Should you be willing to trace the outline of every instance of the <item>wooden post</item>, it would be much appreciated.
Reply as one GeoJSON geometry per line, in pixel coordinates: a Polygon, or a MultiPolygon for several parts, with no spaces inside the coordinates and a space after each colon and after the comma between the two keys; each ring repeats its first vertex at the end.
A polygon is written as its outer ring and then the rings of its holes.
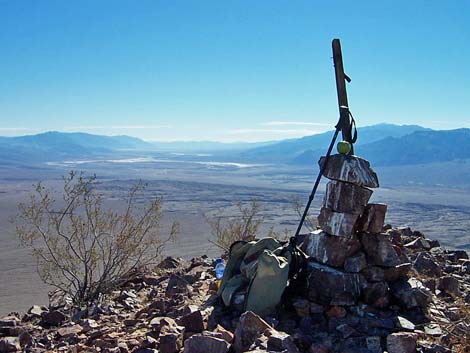
{"type": "Polygon", "coordinates": [[[349,83],[350,79],[345,75],[344,70],[342,56],[341,47],[339,39],[333,39],[332,44],[336,81],[340,119],[343,140],[351,143],[351,150],[349,154],[354,154],[354,151],[352,143],[351,128],[351,123],[349,113],[349,108],[346,87],[346,79],[349,83]]]}

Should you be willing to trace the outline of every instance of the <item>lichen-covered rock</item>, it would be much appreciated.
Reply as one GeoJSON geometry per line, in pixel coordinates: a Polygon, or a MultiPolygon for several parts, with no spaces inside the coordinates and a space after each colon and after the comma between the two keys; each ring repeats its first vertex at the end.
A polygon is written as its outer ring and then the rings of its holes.
{"type": "MultiPolygon", "coordinates": [[[[329,179],[352,183],[361,186],[375,188],[379,187],[379,184],[377,176],[370,166],[370,163],[366,160],[356,156],[345,155],[341,154],[335,154],[330,156],[323,174],[325,177],[329,179]]],[[[319,161],[319,165],[322,166],[325,160],[325,157],[321,157],[319,161]]]]}

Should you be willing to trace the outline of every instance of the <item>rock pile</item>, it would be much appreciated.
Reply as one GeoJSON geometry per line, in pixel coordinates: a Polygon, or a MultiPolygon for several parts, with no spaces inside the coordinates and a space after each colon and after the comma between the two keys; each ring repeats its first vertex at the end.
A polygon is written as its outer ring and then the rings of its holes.
{"type": "Polygon", "coordinates": [[[467,252],[444,250],[436,240],[427,239],[423,234],[406,227],[396,228],[384,224],[386,205],[368,203],[372,192],[369,188],[378,187],[377,177],[366,161],[358,157],[332,156],[324,175],[330,180],[319,218],[320,229],[304,236],[300,247],[309,255],[305,284],[294,291],[287,291],[277,312],[263,319],[252,312],[241,313],[220,305],[214,273],[214,260],[204,257],[189,260],[166,258],[153,272],[137,273],[123,287],[108,295],[104,295],[86,310],[76,310],[65,305],[32,306],[26,314],[12,313],[0,320],[0,353],[20,352],[187,353],[262,353],[273,352],[296,353],[304,352],[313,353],[355,352],[360,353],[421,353],[469,352],[470,348],[470,263],[467,252]]]}
{"type": "MultiPolygon", "coordinates": [[[[436,303],[436,289],[441,296],[443,291],[452,298],[461,297],[461,287],[468,293],[468,276],[466,282],[463,277],[443,275],[451,269],[461,273],[467,271],[467,254],[463,251],[453,253],[451,258],[442,255],[438,258],[464,262],[458,266],[438,262],[437,254],[443,251],[437,242],[427,240],[420,232],[413,232],[408,228],[393,229],[390,225],[384,226],[385,214],[388,207],[384,204],[368,204],[373,189],[379,186],[377,176],[367,161],[358,157],[338,154],[331,156],[323,174],[329,180],[318,220],[320,229],[304,236],[301,248],[309,256],[307,292],[294,304],[298,314],[311,318],[315,314],[318,328],[318,322],[329,332],[342,337],[342,345],[327,345],[329,350],[340,351],[382,352],[385,348],[390,352],[415,352],[419,333],[443,335],[438,323],[433,322],[429,314],[430,306],[436,303]]],[[[470,330],[469,322],[460,325],[460,330],[470,330]]],[[[321,336],[317,341],[319,345],[324,346],[321,336]]],[[[326,163],[323,157],[319,163],[326,163]]]]}
{"type": "MultiPolygon", "coordinates": [[[[391,280],[386,268],[368,265],[358,272],[346,272],[346,262],[364,262],[358,258],[368,256],[353,254],[344,260],[343,269],[311,261],[312,268],[306,292],[287,297],[277,313],[264,319],[251,312],[239,313],[222,308],[218,303],[213,267],[214,261],[205,257],[184,261],[180,259],[168,258],[160,264],[155,273],[138,274],[121,289],[103,297],[87,310],[74,312],[64,307],[48,307],[32,306],[26,314],[12,313],[0,320],[0,352],[38,352],[170,353],[285,352],[291,353],[372,352],[450,352],[449,347],[469,338],[470,320],[463,304],[470,304],[470,262],[465,252],[444,250],[418,232],[413,232],[408,228],[389,228],[387,233],[414,265],[406,276],[391,280]],[[318,272],[322,275],[321,282],[312,279],[318,272]],[[353,294],[344,292],[345,285],[353,294]],[[360,279],[349,280],[349,275],[360,279]],[[437,270],[440,276],[433,276],[437,270]]],[[[362,267],[355,265],[355,271],[362,267]]]]}

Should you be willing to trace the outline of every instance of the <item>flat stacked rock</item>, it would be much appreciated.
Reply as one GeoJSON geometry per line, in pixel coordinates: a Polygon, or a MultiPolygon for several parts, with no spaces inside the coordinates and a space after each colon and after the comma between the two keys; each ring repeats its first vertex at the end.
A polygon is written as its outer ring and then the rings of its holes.
{"type": "MultiPolygon", "coordinates": [[[[416,322],[422,325],[429,320],[428,310],[433,297],[433,284],[437,289],[443,288],[456,297],[460,297],[459,282],[454,278],[443,277],[436,283],[424,281],[413,276],[413,268],[422,268],[421,272],[441,275],[440,267],[429,253],[419,253],[415,260],[409,258],[410,249],[431,249],[434,244],[422,237],[414,237],[408,242],[403,242],[403,236],[407,234],[407,230],[399,231],[383,224],[388,205],[369,202],[373,189],[379,187],[379,181],[369,162],[359,157],[337,154],[330,157],[323,174],[329,180],[318,219],[319,229],[303,236],[301,248],[309,257],[306,295],[298,302],[311,307],[311,313],[323,310],[323,314],[328,318],[328,329],[341,335],[355,345],[361,345],[367,352],[382,352],[384,340],[389,352],[416,352],[416,336],[421,332],[415,329],[416,322]],[[375,349],[375,338],[379,343],[375,349]]],[[[435,327],[431,325],[426,334],[432,334],[435,327]]],[[[320,167],[326,162],[323,156],[319,161],[320,167]]]]}
{"type": "MultiPolygon", "coordinates": [[[[310,257],[308,299],[323,305],[352,306],[362,302],[377,308],[384,308],[389,305],[391,297],[391,285],[407,275],[410,265],[407,258],[393,242],[391,237],[383,232],[384,223],[387,206],[383,204],[368,204],[372,193],[371,188],[379,187],[379,181],[369,162],[359,157],[340,154],[335,154],[330,157],[322,175],[329,179],[318,219],[320,229],[305,236],[301,248],[310,257]]],[[[425,299],[413,301],[419,306],[427,304],[425,299]]],[[[323,156],[319,162],[321,168],[326,161],[323,156]]]]}
{"type": "MultiPolygon", "coordinates": [[[[384,221],[386,209],[386,205],[367,204],[373,192],[368,188],[375,188],[380,187],[376,173],[371,168],[369,162],[359,157],[340,154],[335,154],[330,157],[324,171],[323,175],[330,180],[327,184],[325,195],[318,219],[319,226],[322,230],[331,235],[348,237],[352,235],[358,227],[362,230],[367,231],[370,226],[374,231],[380,227],[380,232],[384,221]]],[[[321,168],[325,162],[325,156],[319,162],[321,168]]]]}

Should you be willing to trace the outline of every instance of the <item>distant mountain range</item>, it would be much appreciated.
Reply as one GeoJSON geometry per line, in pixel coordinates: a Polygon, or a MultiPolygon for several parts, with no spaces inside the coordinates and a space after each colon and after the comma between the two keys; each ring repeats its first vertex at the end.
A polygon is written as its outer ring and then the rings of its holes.
{"type": "MultiPolygon", "coordinates": [[[[266,146],[249,150],[241,154],[243,158],[250,160],[250,161],[279,163],[291,163],[298,164],[311,163],[313,158],[319,159],[315,157],[324,154],[329,145],[334,131],[329,131],[320,134],[302,137],[302,138],[283,141],[266,146]]],[[[372,143],[389,137],[398,138],[419,131],[431,130],[415,125],[396,125],[383,123],[375,125],[358,128],[358,138],[356,146],[372,143]]],[[[340,133],[338,141],[342,138],[340,133]]]]}
{"type": "MultiPolygon", "coordinates": [[[[275,142],[249,143],[237,143],[231,144],[216,142],[146,142],[137,138],[126,136],[104,136],[81,133],[50,132],[34,135],[15,137],[0,137],[0,164],[29,164],[71,159],[87,158],[112,154],[117,158],[124,155],[128,156],[157,155],[162,153],[175,152],[203,152],[214,153],[213,158],[237,162],[254,163],[306,165],[315,165],[321,155],[324,155],[334,132],[330,131],[320,134],[275,142]]],[[[355,153],[371,161],[374,166],[394,166],[445,162],[463,160],[470,160],[470,129],[443,130],[439,131],[428,129],[415,125],[379,124],[358,129],[358,140],[355,146],[355,153]]],[[[191,158],[199,158],[195,153],[191,158]]]]}
{"type": "Polygon", "coordinates": [[[105,136],[81,133],[47,132],[41,134],[12,137],[0,137],[0,162],[5,163],[12,163],[19,162],[23,163],[56,160],[63,158],[77,158],[115,151],[129,151],[154,149],[153,145],[137,138],[126,136],[105,136]]]}
{"type": "MultiPolygon", "coordinates": [[[[375,166],[389,166],[422,164],[453,161],[460,160],[470,160],[470,129],[444,130],[438,131],[426,129],[421,129],[402,136],[386,136],[371,142],[359,144],[355,145],[355,154],[367,159],[375,166]]],[[[306,150],[287,162],[300,165],[316,163],[320,156],[325,154],[326,146],[322,149],[306,150]]]]}
{"type": "Polygon", "coordinates": [[[14,137],[0,137],[0,144],[7,144],[12,146],[47,149],[83,149],[87,150],[98,149],[143,149],[152,147],[151,144],[137,138],[124,135],[118,136],[108,136],[96,135],[85,133],[68,133],[53,131],[39,134],[14,137]]]}

